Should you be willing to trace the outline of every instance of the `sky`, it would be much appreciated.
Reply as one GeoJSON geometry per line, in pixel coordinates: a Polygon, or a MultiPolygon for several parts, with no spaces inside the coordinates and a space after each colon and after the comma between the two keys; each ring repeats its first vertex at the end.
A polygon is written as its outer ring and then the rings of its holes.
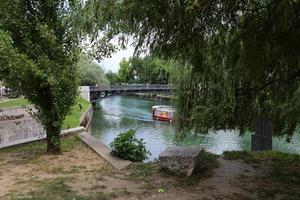
{"type": "Polygon", "coordinates": [[[117,52],[113,54],[111,58],[107,58],[102,60],[100,63],[101,67],[105,70],[106,73],[109,69],[110,70],[113,72],[118,72],[119,66],[120,61],[124,58],[129,58],[133,55],[134,51],[134,47],[130,46],[129,46],[124,50],[122,50],[117,52]]]}

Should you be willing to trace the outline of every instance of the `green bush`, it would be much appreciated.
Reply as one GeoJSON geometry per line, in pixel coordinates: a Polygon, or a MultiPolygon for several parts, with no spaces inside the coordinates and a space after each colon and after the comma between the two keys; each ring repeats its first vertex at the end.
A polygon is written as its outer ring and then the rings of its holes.
{"type": "Polygon", "coordinates": [[[148,158],[148,154],[150,154],[150,152],[146,149],[144,140],[142,139],[138,139],[135,137],[136,131],[132,130],[129,130],[129,131],[122,133],[119,134],[113,141],[110,145],[110,146],[112,150],[112,154],[121,158],[135,162],[140,162],[148,158]]]}

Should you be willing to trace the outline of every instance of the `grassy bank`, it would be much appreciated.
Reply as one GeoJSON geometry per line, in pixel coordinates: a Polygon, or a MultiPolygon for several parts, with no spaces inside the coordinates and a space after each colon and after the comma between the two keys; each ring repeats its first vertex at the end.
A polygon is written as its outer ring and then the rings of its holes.
{"type": "Polygon", "coordinates": [[[71,113],[67,116],[66,117],[63,125],[63,129],[67,129],[72,128],[79,126],[80,122],[80,119],[83,114],[87,111],[90,105],[90,102],[80,97],[72,107],[71,113]],[[80,106],[81,104],[82,108],[80,110],[80,106]]]}
{"type": "MultiPolygon", "coordinates": [[[[80,97],[79,96],[75,103],[72,107],[71,112],[66,118],[63,124],[63,129],[67,129],[72,128],[79,126],[80,122],[80,119],[83,113],[84,114],[88,109],[90,104],[91,103],[80,97]],[[79,105],[79,103],[81,105],[81,109],[79,105]]],[[[0,100],[0,108],[10,108],[21,107],[29,105],[29,103],[26,99],[22,98],[17,98],[19,99],[12,99],[6,100],[2,102],[0,100]]]]}
{"type": "Polygon", "coordinates": [[[27,100],[24,98],[19,98],[17,99],[9,99],[2,101],[0,101],[0,108],[9,108],[20,107],[25,106],[29,104],[27,100]]]}

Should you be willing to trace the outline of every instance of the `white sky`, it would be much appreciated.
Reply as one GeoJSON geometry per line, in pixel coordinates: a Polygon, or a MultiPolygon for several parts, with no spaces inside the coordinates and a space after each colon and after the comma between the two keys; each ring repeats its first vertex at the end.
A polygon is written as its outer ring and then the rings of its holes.
{"type": "Polygon", "coordinates": [[[103,59],[100,63],[101,67],[105,70],[106,73],[109,69],[110,70],[113,72],[118,72],[119,66],[120,61],[124,58],[128,59],[129,58],[133,56],[134,51],[134,47],[128,45],[127,49],[123,50],[121,50],[113,54],[111,58],[107,58],[103,59]]]}

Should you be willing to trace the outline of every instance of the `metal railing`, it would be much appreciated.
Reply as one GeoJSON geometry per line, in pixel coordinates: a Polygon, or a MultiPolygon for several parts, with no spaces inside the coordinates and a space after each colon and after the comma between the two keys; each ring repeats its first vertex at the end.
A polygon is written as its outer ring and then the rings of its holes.
{"type": "Polygon", "coordinates": [[[137,84],[127,84],[129,85],[123,84],[125,85],[121,85],[103,86],[98,87],[92,86],[90,86],[90,91],[128,91],[145,90],[169,90],[174,88],[169,85],[165,84],[141,84],[143,85],[137,84]]]}

